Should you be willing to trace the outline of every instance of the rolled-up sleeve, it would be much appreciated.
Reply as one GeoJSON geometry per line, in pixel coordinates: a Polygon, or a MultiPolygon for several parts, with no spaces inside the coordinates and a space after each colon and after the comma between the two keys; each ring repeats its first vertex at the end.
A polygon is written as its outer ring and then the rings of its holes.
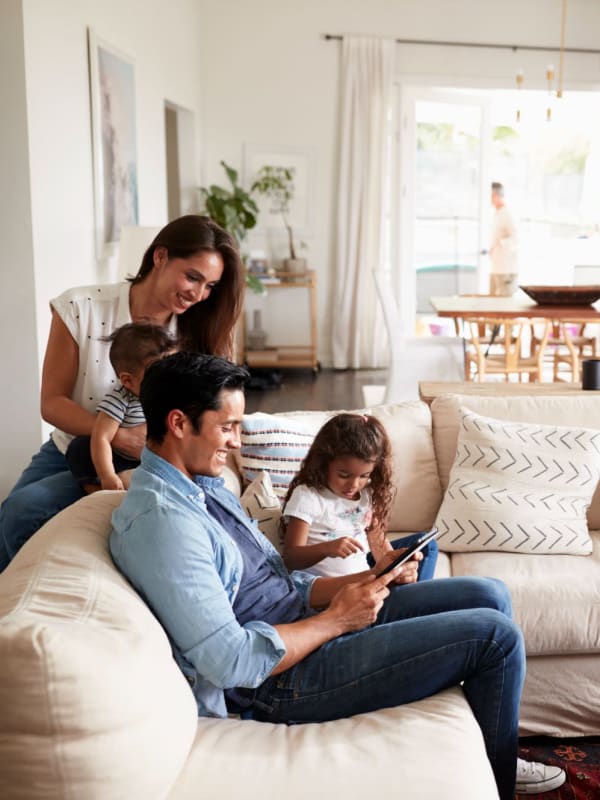
{"type": "MultiPolygon", "coordinates": [[[[219,572],[219,562],[225,557],[212,540],[200,532],[190,532],[190,519],[170,506],[139,515],[124,530],[114,529],[110,541],[112,555],[117,565],[127,576],[149,605],[182,655],[204,679],[218,688],[255,687],[262,683],[286,653],[285,645],[274,627],[261,621],[253,621],[241,626],[235,617],[230,599],[219,572]]],[[[233,589],[241,571],[241,558],[237,567],[232,567],[233,589]]]]}

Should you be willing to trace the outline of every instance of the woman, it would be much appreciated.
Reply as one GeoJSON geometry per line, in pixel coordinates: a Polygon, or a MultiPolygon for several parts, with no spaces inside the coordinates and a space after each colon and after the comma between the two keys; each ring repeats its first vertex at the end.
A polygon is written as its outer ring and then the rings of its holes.
{"type": "MultiPolygon", "coordinates": [[[[50,439],[34,457],[2,505],[0,512],[0,571],[6,566],[23,544],[52,516],[81,497],[83,493],[67,467],[64,454],[73,435],[90,435],[98,402],[117,380],[108,360],[109,344],[103,339],[120,325],[134,321],[143,321],[165,326],[178,335],[182,349],[232,357],[234,327],[241,310],[245,283],[242,263],[233,237],[205,216],[188,215],[172,221],[160,231],[145,253],[137,275],[128,281],[111,285],[80,287],[69,290],[51,301],[52,319],[42,372],[41,409],[43,419],[56,427],[50,439]]],[[[145,426],[119,430],[113,446],[134,458],[139,457],[145,438],[145,426]]]]}

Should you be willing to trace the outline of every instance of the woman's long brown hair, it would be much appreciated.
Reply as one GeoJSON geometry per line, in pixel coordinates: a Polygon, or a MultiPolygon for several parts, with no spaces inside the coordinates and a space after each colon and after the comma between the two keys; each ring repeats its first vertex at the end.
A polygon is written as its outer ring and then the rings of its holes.
{"type": "Polygon", "coordinates": [[[370,477],[373,516],[376,527],[374,531],[383,537],[386,531],[395,492],[392,479],[392,457],[390,440],[382,423],[375,416],[341,413],[334,416],[325,423],[317,434],[297,473],[291,481],[284,501],[285,505],[298,485],[307,485],[319,490],[327,487],[327,472],[329,464],[333,459],[343,457],[353,457],[361,460],[374,462],[374,467],[370,477]]]}
{"type": "Polygon", "coordinates": [[[244,269],[234,237],[206,216],[190,214],[174,220],[165,226],[157,235],[145,253],[139,270],[135,277],[128,279],[134,284],[143,282],[154,268],[154,252],[158,246],[166,248],[169,258],[189,258],[202,252],[216,252],[222,256],[224,267],[222,277],[207,299],[192,306],[178,317],[178,333],[182,349],[191,351],[217,355],[232,359],[234,354],[234,327],[242,309],[245,286],[244,269]]]}

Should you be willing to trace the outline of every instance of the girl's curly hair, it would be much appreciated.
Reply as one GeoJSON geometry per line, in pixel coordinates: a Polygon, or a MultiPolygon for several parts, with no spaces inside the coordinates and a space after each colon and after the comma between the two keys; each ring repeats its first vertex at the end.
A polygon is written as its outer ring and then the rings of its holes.
{"type": "Polygon", "coordinates": [[[379,534],[383,536],[387,527],[394,495],[392,472],[391,444],[386,431],[381,422],[375,416],[346,413],[340,413],[329,419],[318,432],[298,471],[290,483],[284,502],[285,506],[297,485],[307,485],[319,490],[327,487],[327,474],[329,463],[334,459],[342,457],[351,457],[375,463],[370,477],[373,517],[379,534]]]}

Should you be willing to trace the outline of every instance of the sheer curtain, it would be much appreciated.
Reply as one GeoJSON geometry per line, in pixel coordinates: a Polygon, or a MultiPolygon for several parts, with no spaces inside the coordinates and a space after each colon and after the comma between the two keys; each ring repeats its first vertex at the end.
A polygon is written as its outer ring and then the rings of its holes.
{"type": "Polygon", "coordinates": [[[334,293],[333,360],[335,368],[381,367],[387,364],[387,352],[385,332],[378,305],[373,277],[373,269],[381,266],[382,260],[386,184],[391,172],[390,155],[387,138],[388,115],[391,105],[395,44],[393,39],[366,37],[344,37],[342,47],[340,159],[337,229],[337,254],[334,293]]]}

